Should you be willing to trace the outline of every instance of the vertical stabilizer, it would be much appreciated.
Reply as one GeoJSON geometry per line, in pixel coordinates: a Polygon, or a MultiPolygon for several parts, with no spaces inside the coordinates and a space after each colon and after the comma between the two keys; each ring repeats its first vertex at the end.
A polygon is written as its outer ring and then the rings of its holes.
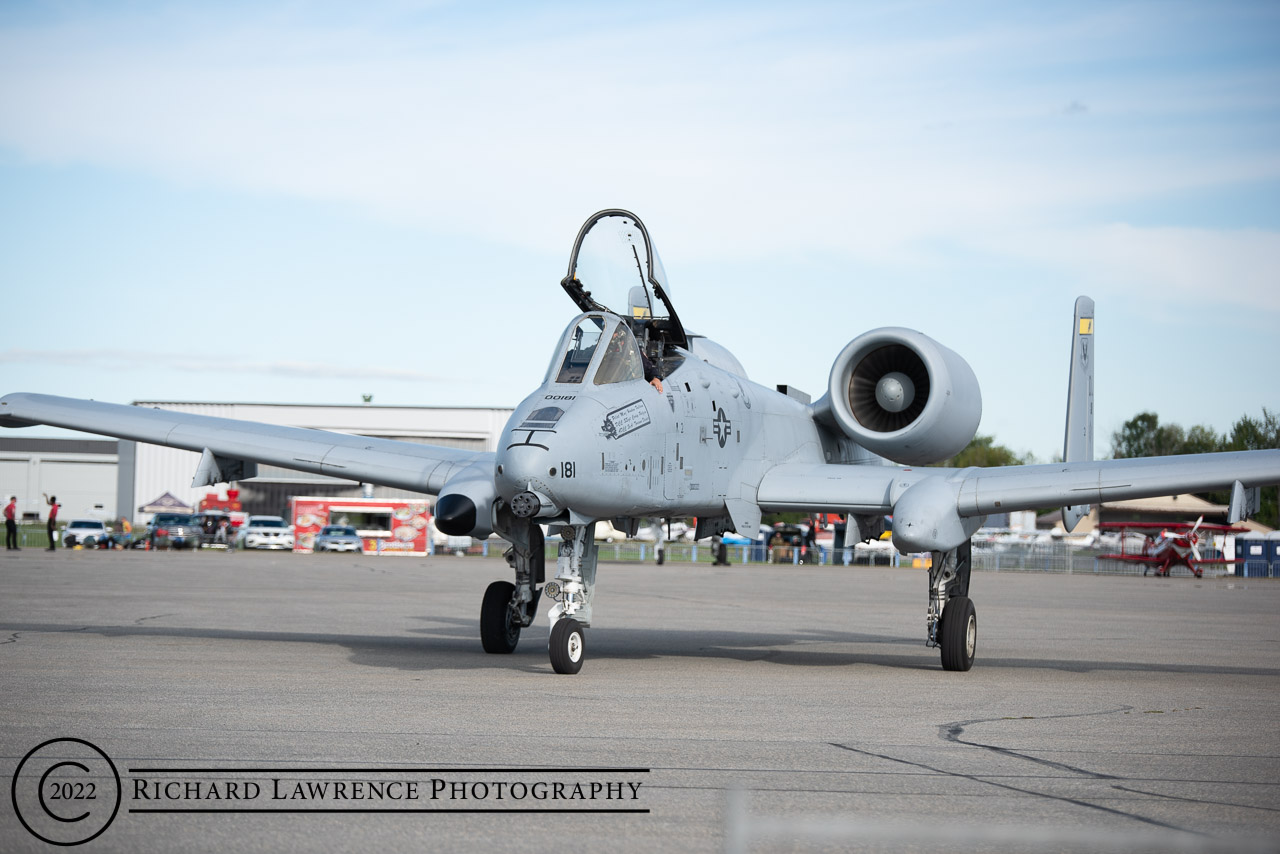
{"type": "MultiPolygon", "coordinates": [[[[1094,357],[1094,301],[1082,295],[1075,304],[1063,458],[1065,462],[1093,461],[1094,357]]],[[[1063,524],[1068,532],[1073,531],[1081,519],[1090,512],[1090,504],[1063,507],[1063,524]]]]}

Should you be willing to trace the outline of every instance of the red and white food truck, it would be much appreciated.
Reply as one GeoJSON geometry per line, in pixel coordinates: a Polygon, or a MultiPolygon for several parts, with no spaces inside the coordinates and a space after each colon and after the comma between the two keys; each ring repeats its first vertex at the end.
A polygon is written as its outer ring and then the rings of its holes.
{"type": "Polygon", "coordinates": [[[427,553],[430,539],[430,508],[426,499],[389,499],[293,497],[291,501],[291,519],[294,526],[294,552],[313,552],[314,539],[326,525],[341,525],[354,527],[364,542],[364,553],[380,553],[422,555],[427,553]]]}

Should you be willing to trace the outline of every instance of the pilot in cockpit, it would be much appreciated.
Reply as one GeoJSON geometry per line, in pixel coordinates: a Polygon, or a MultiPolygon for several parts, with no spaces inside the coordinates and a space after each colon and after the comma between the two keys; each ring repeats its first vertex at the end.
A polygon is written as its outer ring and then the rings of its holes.
{"type": "Polygon", "coordinates": [[[647,345],[648,336],[644,334],[647,327],[652,318],[652,313],[648,293],[644,287],[632,287],[629,293],[629,307],[632,330],[640,344],[640,353],[643,366],[644,378],[660,392],[664,391],[660,372],[647,352],[647,345]]]}
{"type": "Polygon", "coordinates": [[[640,352],[645,379],[659,392],[663,392],[663,386],[661,378],[653,363],[642,349],[640,352]]]}
{"type": "Polygon", "coordinates": [[[660,373],[623,323],[615,327],[593,382],[600,385],[631,379],[639,379],[642,375],[659,393],[663,391],[660,373]]]}

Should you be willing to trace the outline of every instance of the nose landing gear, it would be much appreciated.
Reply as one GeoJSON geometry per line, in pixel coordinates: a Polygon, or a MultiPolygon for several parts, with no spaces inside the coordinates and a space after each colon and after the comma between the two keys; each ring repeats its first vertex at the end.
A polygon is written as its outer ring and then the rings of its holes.
{"type": "Polygon", "coordinates": [[[598,554],[594,536],[595,522],[564,527],[558,556],[556,580],[547,584],[548,596],[556,601],[549,614],[552,626],[549,642],[549,657],[554,670],[562,674],[575,674],[581,669],[585,652],[585,628],[591,624],[591,608],[598,554]]]}
{"type": "Polygon", "coordinates": [[[480,627],[482,646],[488,654],[509,654],[516,649],[522,629],[532,624],[543,592],[555,603],[550,612],[549,658],[556,673],[573,674],[580,671],[585,657],[585,630],[591,623],[591,605],[598,555],[594,537],[595,521],[564,526],[558,555],[556,579],[544,585],[545,573],[544,540],[540,526],[532,520],[501,509],[496,529],[513,544],[506,556],[516,575],[515,583],[496,580],[487,587],[481,606],[480,627]]]}

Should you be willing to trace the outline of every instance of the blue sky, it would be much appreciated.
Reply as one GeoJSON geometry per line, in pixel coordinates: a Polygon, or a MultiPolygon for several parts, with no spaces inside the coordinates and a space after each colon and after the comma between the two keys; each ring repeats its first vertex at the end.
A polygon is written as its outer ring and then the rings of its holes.
{"type": "Polygon", "coordinates": [[[823,392],[833,357],[857,334],[880,325],[917,327],[968,359],[984,389],[983,434],[1045,460],[1061,449],[1071,307],[1081,293],[1098,302],[1097,429],[1101,453],[1112,430],[1141,410],[1219,430],[1280,400],[1280,7],[1273,3],[653,3],[622,8],[586,3],[68,3],[0,4],[0,392],[35,391],[123,402],[145,399],[358,403],[512,406],[536,385],[573,307],[558,287],[577,228],[596,209],[624,206],[643,218],[661,251],[682,320],[733,350],[756,381],[823,392]]]}

